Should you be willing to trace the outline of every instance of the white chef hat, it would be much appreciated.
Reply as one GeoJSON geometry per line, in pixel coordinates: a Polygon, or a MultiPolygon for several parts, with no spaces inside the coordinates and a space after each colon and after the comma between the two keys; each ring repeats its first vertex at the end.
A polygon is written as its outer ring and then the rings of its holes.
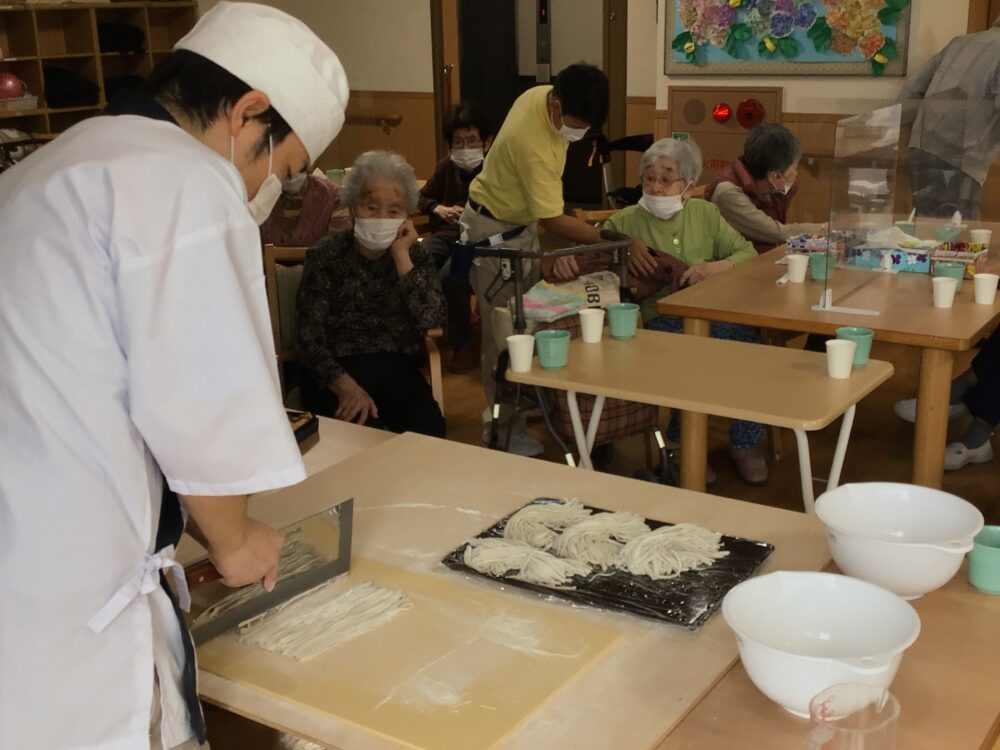
{"type": "Polygon", "coordinates": [[[304,144],[311,161],[315,162],[343,127],[349,92],[345,72],[337,56],[315,33],[299,20],[275,8],[255,3],[223,1],[201,18],[194,28],[175,45],[174,50],[189,50],[214,62],[250,86],[267,94],[273,106],[304,144]]]}

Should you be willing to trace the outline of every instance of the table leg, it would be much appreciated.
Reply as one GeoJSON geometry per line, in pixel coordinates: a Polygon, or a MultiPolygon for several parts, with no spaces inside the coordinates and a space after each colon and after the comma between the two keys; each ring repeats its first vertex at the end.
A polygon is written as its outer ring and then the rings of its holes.
{"type": "Polygon", "coordinates": [[[587,444],[587,435],[583,426],[578,404],[576,392],[571,391],[567,391],[567,397],[571,420],[574,431],[574,435],[578,450],[580,454],[580,467],[592,470],[593,468],[587,444]]]}
{"type": "MultiPolygon", "coordinates": [[[[708,414],[685,411],[681,413],[681,486],[686,489],[705,493],[706,487],[708,414]]],[[[683,325],[685,335],[710,336],[710,322],[705,320],[686,318],[683,325]]]]}
{"type": "Polygon", "coordinates": [[[598,394],[595,398],[594,404],[587,431],[586,438],[586,443],[588,455],[592,453],[601,416],[605,402],[605,396],[598,394]]]}
{"type": "Polygon", "coordinates": [[[923,349],[921,355],[921,366],[918,391],[912,479],[914,484],[935,488],[941,488],[943,476],[944,453],[946,448],[950,391],[954,358],[952,352],[938,349],[923,349]]]}
{"type": "Polygon", "coordinates": [[[800,470],[800,476],[804,507],[807,514],[814,515],[814,493],[810,453],[808,438],[806,432],[800,429],[795,429],[794,432],[796,437],[800,470]]]}
{"type": "Polygon", "coordinates": [[[856,408],[856,404],[850,407],[843,415],[841,427],[827,484],[827,491],[833,490],[838,487],[855,416],[856,408]]]}

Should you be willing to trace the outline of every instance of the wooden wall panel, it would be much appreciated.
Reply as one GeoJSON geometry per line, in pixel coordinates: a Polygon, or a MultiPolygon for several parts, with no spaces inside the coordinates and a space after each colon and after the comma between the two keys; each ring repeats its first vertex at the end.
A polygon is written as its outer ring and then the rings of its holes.
{"type": "MultiPolygon", "coordinates": [[[[626,134],[631,135],[636,135],[655,132],[655,120],[656,102],[655,97],[627,97],[626,106],[626,134]]],[[[640,182],[638,167],[641,153],[626,153],[626,167],[625,184],[632,187],[640,182]]]]}
{"type": "Polygon", "coordinates": [[[364,150],[383,149],[396,151],[404,155],[413,167],[419,179],[428,179],[432,174],[436,163],[435,150],[437,138],[434,129],[434,100],[431,92],[352,91],[347,113],[348,122],[329,149],[320,158],[317,164],[322,169],[348,167],[364,150]],[[402,117],[401,125],[389,129],[388,134],[378,124],[350,124],[350,118],[354,116],[388,116],[397,115],[402,117]]]}

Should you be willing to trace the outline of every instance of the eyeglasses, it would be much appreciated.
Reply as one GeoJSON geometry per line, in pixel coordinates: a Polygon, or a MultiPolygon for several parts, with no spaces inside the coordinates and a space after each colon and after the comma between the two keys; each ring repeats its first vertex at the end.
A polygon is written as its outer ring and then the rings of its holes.
{"type": "Polygon", "coordinates": [[[452,148],[463,149],[481,148],[483,145],[482,139],[477,135],[459,136],[457,135],[452,138],[452,148]]]}

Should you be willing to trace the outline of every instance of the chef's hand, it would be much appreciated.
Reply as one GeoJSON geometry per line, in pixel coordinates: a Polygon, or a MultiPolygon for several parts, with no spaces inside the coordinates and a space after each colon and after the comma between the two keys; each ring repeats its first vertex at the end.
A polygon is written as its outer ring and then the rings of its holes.
{"type": "Polygon", "coordinates": [[[629,269],[631,274],[638,278],[648,277],[656,271],[657,265],[654,256],[647,246],[639,240],[635,240],[629,249],[629,269]]]}
{"type": "Polygon", "coordinates": [[[433,209],[433,213],[439,218],[449,224],[457,225],[460,217],[463,211],[463,207],[459,206],[446,206],[439,204],[433,209]]]}
{"type": "Polygon", "coordinates": [[[276,583],[278,574],[278,562],[284,538],[283,534],[266,525],[246,517],[242,543],[225,548],[209,548],[209,558],[219,572],[225,585],[232,587],[238,587],[261,582],[266,591],[271,591],[276,583]]]}
{"type": "Polygon", "coordinates": [[[350,375],[344,374],[335,380],[331,386],[331,389],[338,399],[338,407],[334,415],[336,419],[363,424],[370,418],[378,418],[378,410],[372,398],[350,375]]]}
{"type": "Polygon", "coordinates": [[[729,260],[721,260],[703,263],[688,268],[681,277],[679,284],[681,288],[695,284],[705,279],[736,266],[729,260]]]}
{"type": "Polygon", "coordinates": [[[391,253],[399,276],[403,277],[413,269],[414,265],[410,256],[411,249],[418,239],[418,234],[411,219],[407,219],[400,225],[397,235],[390,248],[391,253]]]}
{"type": "Polygon", "coordinates": [[[577,262],[574,256],[562,256],[557,258],[553,267],[553,272],[557,278],[563,281],[570,281],[574,280],[580,276],[580,270],[577,262]]]}

